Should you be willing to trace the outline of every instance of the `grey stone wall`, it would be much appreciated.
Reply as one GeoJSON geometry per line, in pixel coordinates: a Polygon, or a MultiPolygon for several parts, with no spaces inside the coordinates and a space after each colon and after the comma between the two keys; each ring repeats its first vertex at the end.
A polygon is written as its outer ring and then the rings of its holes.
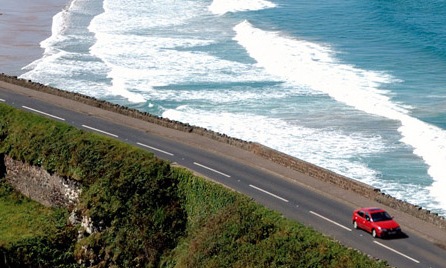
{"type": "Polygon", "coordinates": [[[46,206],[62,206],[70,208],[74,208],[78,201],[79,195],[81,191],[81,187],[78,182],[50,174],[45,170],[43,168],[29,165],[20,161],[17,161],[7,156],[3,155],[3,159],[0,159],[0,161],[4,164],[6,172],[5,179],[9,183],[17,190],[26,196],[46,206]]]}

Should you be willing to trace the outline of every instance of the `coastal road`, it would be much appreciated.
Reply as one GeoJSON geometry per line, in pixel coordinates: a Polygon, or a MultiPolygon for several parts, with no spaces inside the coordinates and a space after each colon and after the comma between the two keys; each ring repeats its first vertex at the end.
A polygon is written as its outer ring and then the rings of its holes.
{"type": "MultiPolygon", "coordinates": [[[[278,211],[288,218],[298,221],[336,239],[345,245],[357,249],[378,259],[386,260],[393,267],[446,267],[446,251],[433,243],[429,236],[429,229],[443,236],[445,231],[435,230],[433,226],[407,215],[403,215],[383,206],[392,214],[401,215],[401,219],[397,218],[407,236],[395,239],[374,239],[366,232],[353,229],[351,222],[351,213],[356,207],[375,205],[374,202],[336,188],[335,186],[323,183],[302,174],[277,165],[250,153],[226,144],[223,144],[196,134],[183,132],[165,128],[132,118],[55,96],[15,86],[0,82],[0,102],[24,110],[66,123],[85,130],[99,133],[148,150],[163,159],[192,170],[201,175],[251,197],[267,207],[278,211]]],[[[432,237],[439,237],[432,232],[432,237]]]]}

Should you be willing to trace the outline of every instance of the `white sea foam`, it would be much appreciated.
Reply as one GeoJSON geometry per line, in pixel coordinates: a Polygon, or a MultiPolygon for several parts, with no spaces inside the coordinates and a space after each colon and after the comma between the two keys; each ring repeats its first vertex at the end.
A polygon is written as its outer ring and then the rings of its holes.
{"type": "Polygon", "coordinates": [[[340,102],[365,112],[401,122],[401,126],[398,130],[402,136],[401,141],[413,147],[414,153],[422,158],[429,167],[428,173],[434,180],[430,193],[440,204],[442,208],[446,208],[446,197],[442,191],[446,188],[446,181],[444,175],[446,171],[446,132],[434,126],[430,125],[410,116],[408,108],[393,101],[389,93],[379,88],[385,83],[399,82],[387,73],[364,70],[338,61],[333,50],[328,46],[314,43],[289,37],[277,32],[264,31],[254,27],[249,22],[245,21],[235,26],[236,35],[234,39],[247,50],[251,57],[256,60],[257,64],[273,75],[277,76],[290,83],[313,90],[322,92],[340,102]]]}
{"type": "Polygon", "coordinates": [[[249,11],[266,9],[267,8],[273,8],[277,5],[269,1],[261,0],[246,0],[242,1],[238,0],[214,0],[210,6],[209,5],[209,9],[213,14],[222,15],[231,12],[249,11]]]}
{"type": "Polygon", "coordinates": [[[44,50],[43,56],[39,59],[24,67],[23,70],[27,71],[20,78],[29,79],[46,84],[57,85],[61,84],[63,89],[78,92],[96,97],[105,95],[103,93],[101,82],[80,79],[77,81],[73,78],[89,72],[97,74],[103,73],[104,66],[99,61],[91,59],[88,54],[83,54],[85,51],[75,51],[67,44],[74,43],[76,47],[83,43],[88,41],[89,36],[85,36],[85,32],[77,31],[78,24],[73,27],[73,16],[76,21],[78,16],[84,16],[93,15],[94,10],[86,6],[90,0],[72,0],[69,5],[53,17],[52,32],[51,36],[39,44],[44,50]]]}
{"type": "Polygon", "coordinates": [[[189,48],[205,46],[215,43],[214,39],[205,39],[180,33],[176,36],[170,32],[169,36],[164,36],[163,32],[157,32],[161,28],[166,26],[179,27],[189,21],[200,17],[204,14],[206,5],[193,1],[176,2],[132,1],[139,9],[128,9],[120,2],[104,0],[104,13],[95,17],[90,24],[89,30],[95,34],[96,42],[90,49],[91,54],[100,59],[106,64],[109,70],[107,75],[112,84],[108,89],[111,94],[122,96],[132,102],[144,102],[148,100],[158,98],[162,99],[166,92],[156,91],[152,88],[184,83],[184,81],[198,83],[217,83],[221,81],[258,81],[259,77],[268,76],[265,72],[259,74],[259,69],[253,69],[248,65],[219,58],[204,52],[189,50],[189,48]],[[153,32],[149,35],[143,33],[153,32]],[[201,9],[203,14],[199,14],[201,9]]]}
{"type": "MultiPolygon", "coordinates": [[[[154,87],[158,87],[181,83],[185,81],[199,83],[217,83],[221,81],[256,81],[260,75],[255,70],[251,70],[248,65],[230,61],[226,61],[204,53],[176,50],[167,48],[183,47],[193,44],[197,45],[209,43],[207,41],[154,37],[104,34],[96,33],[97,42],[91,49],[91,53],[102,60],[109,68],[108,77],[112,79],[112,85],[109,92],[123,96],[133,102],[143,102],[149,99],[164,99],[168,97],[178,98],[181,93],[170,90],[163,92],[153,90],[154,87]],[[244,75],[242,79],[233,76],[235,72],[244,75]],[[130,91],[139,91],[137,95],[130,91]]],[[[189,94],[204,94],[200,90],[199,92],[189,94]]],[[[187,93],[182,96],[189,100],[187,93]]]]}
{"type": "MultiPolygon", "coordinates": [[[[169,8],[164,8],[167,3],[159,3],[155,1],[135,1],[125,4],[120,2],[104,0],[103,4],[104,12],[93,19],[90,24],[89,30],[94,33],[97,40],[90,50],[91,54],[101,59],[108,67],[109,71],[107,76],[113,81],[109,89],[110,93],[124,97],[133,102],[144,102],[145,98],[142,94],[135,92],[136,89],[150,92],[153,86],[162,86],[172,81],[167,78],[169,72],[161,67],[165,64],[170,64],[174,67],[175,51],[166,49],[179,44],[176,38],[154,38],[140,33],[151,30],[151,28],[178,25],[182,24],[184,20],[189,19],[194,16],[186,2],[176,3],[169,8]],[[138,8],[129,9],[129,5],[138,8]],[[148,15],[141,17],[140,13],[148,15]],[[162,13],[159,9],[164,9],[162,13]]],[[[197,45],[197,40],[179,40],[185,43],[197,45]]]]}
{"type": "Polygon", "coordinates": [[[283,152],[316,164],[324,163],[325,167],[342,174],[352,172],[370,182],[374,181],[377,175],[376,171],[369,168],[363,163],[351,160],[352,156],[364,156],[381,152],[387,149],[380,136],[367,136],[360,133],[346,134],[339,131],[308,128],[297,125],[278,118],[272,118],[256,114],[246,113],[234,113],[203,110],[192,108],[186,105],[182,106],[165,111],[162,116],[167,118],[197,125],[249,141],[255,141],[269,146],[283,152]]]}
{"type": "MultiPolygon", "coordinates": [[[[64,9],[55,15],[53,17],[52,27],[51,32],[51,36],[40,43],[40,47],[44,49],[43,57],[39,59],[22,68],[24,70],[31,70],[40,64],[44,64],[47,61],[52,61],[55,57],[60,51],[53,46],[55,43],[60,42],[67,38],[63,34],[66,28],[67,21],[67,17],[69,14],[70,7],[71,9],[75,3],[75,1],[72,1],[70,6],[64,9]]],[[[30,78],[29,76],[25,78],[30,78]]]]}

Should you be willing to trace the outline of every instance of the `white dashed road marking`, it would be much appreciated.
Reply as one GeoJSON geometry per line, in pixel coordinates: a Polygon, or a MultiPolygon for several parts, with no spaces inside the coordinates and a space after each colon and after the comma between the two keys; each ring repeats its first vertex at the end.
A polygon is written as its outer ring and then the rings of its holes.
{"type": "Polygon", "coordinates": [[[272,196],[285,202],[290,202],[286,199],[281,197],[269,192],[265,190],[250,184],[249,186],[257,190],[265,193],[272,196]]]}
{"type": "Polygon", "coordinates": [[[396,250],[381,243],[377,241],[372,241],[375,243],[389,250],[406,258],[416,263],[420,263],[421,262],[404,254],[396,250]]]}
{"type": "Polygon", "coordinates": [[[351,231],[353,230],[349,228],[332,220],[321,215],[315,212],[311,211],[308,212],[310,213],[321,218],[338,226],[346,230],[351,231]]]}
{"type": "Polygon", "coordinates": [[[137,142],[138,145],[148,148],[152,150],[160,152],[171,156],[175,155],[171,153],[157,148],[144,144],[137,142]]]}
{"type": "Polygon", "coordinates": [[[82,127],[93,130],[97,132],[99,132],[113,137],[118,138],[118,136],[114,134],[101,130],[85,125],[82,125],[82,127]]]}
{"type": "Polygon", "coordinates": [[[204,165],[200,164],[196,162],[194,162],[194,164],[201,167],[209,170],[222,175],[228,177],[228,178],[231,177],[231,176],[224,173],[211,168],[204,165]]]}
{"type": "Polygon", "coordinates": [[[31,111],[42,114],[42,115],[46,115],[46,116],[50,117],[63,121],[65,121],[65,119],[54,115],[43,112],[32,108],[25,106],[21,106],[24,108],[31,111]]]}

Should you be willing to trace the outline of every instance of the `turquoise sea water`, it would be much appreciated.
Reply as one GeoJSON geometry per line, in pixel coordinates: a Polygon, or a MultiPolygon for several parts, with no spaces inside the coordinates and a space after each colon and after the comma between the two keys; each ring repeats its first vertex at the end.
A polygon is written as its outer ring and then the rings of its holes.
{"type": "Polygon", "coordinates": [[[89,95],[176,120],[204,127],[249,141],[255,141],[379,188],[393,196],[446,215],[446,119],[446,1],[372,1],[332,0],[328,1],[200,0],[120,0],[75,0],[53,19],[52,36],[40,43],[45,50],[42,58],[24,67],[22,77],[64,89],[89,95]]]}

